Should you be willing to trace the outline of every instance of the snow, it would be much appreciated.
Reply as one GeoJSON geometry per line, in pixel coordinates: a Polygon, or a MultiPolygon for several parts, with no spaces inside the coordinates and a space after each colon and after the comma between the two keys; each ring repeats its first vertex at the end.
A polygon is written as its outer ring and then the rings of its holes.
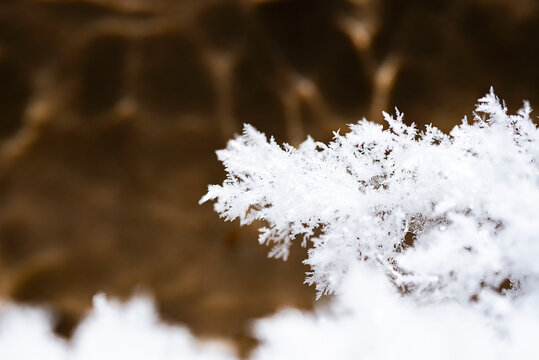
{"type": "Polygon", "coordinates": [[[10,305],[0,309],[0,359],[12,360],[84,360],[88,359],[113,360],[121,359],[140,360],[154,359],[158,360],[179,359],[218,360],[229,360],[237,358],[231,346],[223,342],[203,342],[196,339],[185,327],[166,325],[159,320],[152,301],[147,298],[137,297],[124,304],[108,299],[103,295],[96,295],[94,299],[94,306],[92,311],[77,328],[72,340],[68,342],[54,335],[52,331],[53,319],[43,310],[32,308],[10,305]]]}

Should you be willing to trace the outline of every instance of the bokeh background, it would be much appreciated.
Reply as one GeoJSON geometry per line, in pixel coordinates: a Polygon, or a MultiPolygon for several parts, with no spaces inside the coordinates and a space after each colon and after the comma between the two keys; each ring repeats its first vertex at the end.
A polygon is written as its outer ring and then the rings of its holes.
{"type": "Polygon", "coordinates": [[[186,323],[198,336],[230,338],[245,353],[256,344],[249,334],[249,321],[288,306],[311,308],[315,292],[304,285],[303,251],[295,247],[288,262],[266,258],[267,250],[256,242],[256,230],[223,223],[208,205],[197,205],[208,184],[221,182],[225,174],[214,153],[247,122],[282,141],[297,144],[308,134],[320,140],[330,140],[333,131],[363,117],[381,122],[381,111],[399,107],[409,121],[421,125],[432,123],[447,131],[473,110],[474,102],[492,86],[514,111],[524,98],[539,107],[539,2],[535,0],[68,0],[3,0],[0,4],[0,299],[47,306],[57,317],[57,332],[67,337],[91,305],[91,298],[97,291],[124,298],[141,293],[153,296],[165,321],[186,323]]]}

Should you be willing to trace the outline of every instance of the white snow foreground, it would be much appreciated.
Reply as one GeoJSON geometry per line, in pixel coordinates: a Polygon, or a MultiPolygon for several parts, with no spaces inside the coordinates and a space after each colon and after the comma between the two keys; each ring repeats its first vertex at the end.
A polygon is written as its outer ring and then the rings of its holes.
{"type": "Polygon", "coordinates": [[[539,359],[539,348],[536,344],[539,331],[538,296],[525,299],[509,307],[501,303],[497,318],[488,318],[475,308],[453,303],[419,305],[409,299],[399,297],[381,274],[371,268],[359,266],[353,269],[333,302],[325,309],[319,309],[313,314],[307,314],[294,310],[286,310],[270,318],[258,321],[253,329],[263,345],[256,349],[253,359],[260,360],[285,359],[381,359],[388,360],[399,359],[422,360],[487,359],[492,360],[539,359]]]}
{"type": "Polygon", "coordinates": [[[68,342],[54,335],[52,330],[53,320],[48,312],[41,309],[9,305],[0,306],[0,360],[112,360],[162,360],[185,359],[210,360],[229,360],[236,359],[235,353],[230,345],[219,342],[199,342],[185,327],[166,325],[159,320],[151,300],[141,297],[135,298],[124,304],[106,299],[104,295],[96,295],[94,299],[94,309],[77,328],[72,340],[68,342]]]}
{"type": "MultiPolygon", "coordinates": [[[[367,267],[352,269],[349,280],[343,284],[341,292],[328,307],[320,308],[313,314],[291,309],[284,310],[272,317],[254,322],[254,333],[263,343],[249,358],[253,360],[340,359],[441,359],[538,359],[539,355],[536,339],[539,329],[537,297],[519,302],[518,306],[504,308],[503,321],[503,330],[474,310],[451,303],[421,306],[398,297],[380,274],[367,267]]],[[[99,296],[94,303],[94,311],[79,326],[72,341],[68,342],[53,335],[51,318],[45,310],[9,305],[0,308],[0,359],[5,360],[148,360],[190,359],[197,360],[228,360],[239,359],[226,343],[197,341],[184,327],[165,325],[158,321],[151,300],[138,297],[123,305],[99,296]]]]}
{"type": "MultiPolygon", "coordinates": [[[[472,124],[465,121],[448,135],[429,125],[423,132],[404,124],[399,113],[395,119],[385,113],[388,129],[364,120],[351,126],[348,135],[338,135],[328,145],[308,139],[296,149],[287,145],[280,146],[249,126],[217,154],[229,174],[222,186],[212,185],[202,201],[215,200],[215,210],[228,220],[239,218],[243,225],[261,219],[269,225],[261,230],[260,242],[274,245],[272,255],[286,258],[290,242],[299,237],[305,244],[312,242],[307,262],[312,270],[306,281],[316,286],[320,296],[327,292],[335,294],[330,302],[313,313],[285,310],[272,317],[256,321],[252,331],[263,343],[250,357],[255,360],[280,359],[539,359],[539,348],[536,343],[539,325],[539,131],[530,118],[531,109],[527,104],[515,115],[510,115],[492,92],[480,100],[472,124]]],[[[235,355],[224,347],[208,347],[197,341],[183,328],[159,324],[150,301],[137,299],[123,305],[98,297],[94,311],[77,330],[73,342],[67,344],[52,335],[45,313],[7,306],[0,310],[0,359],[232,359],[235,355]]]]}

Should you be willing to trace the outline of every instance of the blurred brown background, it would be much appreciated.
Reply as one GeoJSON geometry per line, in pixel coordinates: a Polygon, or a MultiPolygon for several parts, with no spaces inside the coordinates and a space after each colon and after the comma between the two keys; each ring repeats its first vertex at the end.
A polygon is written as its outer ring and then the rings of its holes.
{"type": "Polygon", "coordinates": [[[266,258],[266,249],[257,244],[255,230],[222,223],[209,205],[197,206],[208,184],[221,182],[225,175],[214,154],[246,122],[295,145],[308,134],[322,140],[330,139],[332,131],[364,116],[380,122],[380,112],[398,106],[409,120],[421,125],[432,122],[446,131],[472,110],[475,102],[492,85],[513,111],[524,97],[539,107],[539,2],[535,0],[281,0],[3,0],[0,5],[0,298],[48,305],[58,316],[57,332],[67,336],[90,306],[91,296],[100,291],[124,298],[140,291],[153,294],[164,319],[186,323],[201,336],[226,336],[246,351],[254,344],[248,333],[248,319],[266,316],[282,306],[311,307],[314,290],[301,285],[305,269],[301,264],[302,252],[296,248],[288,262],[266,258]]]}

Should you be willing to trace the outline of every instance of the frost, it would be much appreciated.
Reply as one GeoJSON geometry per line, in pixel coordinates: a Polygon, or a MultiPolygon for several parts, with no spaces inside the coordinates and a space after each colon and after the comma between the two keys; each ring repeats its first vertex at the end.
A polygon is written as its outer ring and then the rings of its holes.
{"type": "Polygon", "coordinates": [[[350,126],[348,134],[335,133],[333,141],[327,145],[309,138],[297,148],[279,144],[246,124],[242,135],[229,142],[227,148],[216,152],[228,175],[223,184],[211,186],[201,202],[215,200],[214,209],[227,220],[239,219],[243,225],[262,219],[269,225],[260,230],[259,241],[274,247],[269,255],[286,258],[291,241],[299,237],[303,243],[311,242],[306,262],[312,269],[306,281],[315,285],[319,295],[338,292],[350,269],[360,263],[368,263],[377,268],[402,294],[421,303],[439,303],[443,301],[490,303],[490,291],[511,292],[513,297],[537,291],[539,278],[539,164],[539,132],[530,118],[531,108],[526,102],[517,115],[510,115],[492,91],[479,100],[471,124],[465,119],[447,135],[431,125],[421,130],[403,123],[403,115],[397,111],[396,116],[383,113],[389,128],[363,120],[350,126]]]}

